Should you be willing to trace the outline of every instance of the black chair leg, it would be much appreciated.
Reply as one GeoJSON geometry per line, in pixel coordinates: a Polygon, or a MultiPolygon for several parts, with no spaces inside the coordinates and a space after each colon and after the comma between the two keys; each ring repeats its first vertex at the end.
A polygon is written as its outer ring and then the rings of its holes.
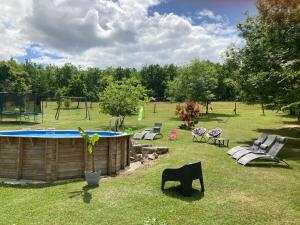
{"type": "Polygon", "coordinates": [[[183,181],[185,182],[181,182],[181,186],[182,194],[185,196],[191,196],[192,194],[192,181],[183,181]]]}
{"type": "Polygon", "coordinates": [[[204,192],[204,183],[202,175],[199,179],[200,181],[201,190],[199,191],[204,192]]]}
{"type": "Polygon", "coordinates": [[[164,190],[165,182],[165,180],[163,180],[162,179],[161,190],[164,190]]]}

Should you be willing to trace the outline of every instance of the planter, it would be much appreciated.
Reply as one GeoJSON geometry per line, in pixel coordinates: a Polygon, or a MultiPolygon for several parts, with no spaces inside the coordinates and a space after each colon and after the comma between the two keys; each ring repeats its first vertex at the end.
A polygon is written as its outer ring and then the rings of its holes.
{"type": "Polygon", "coordinates": [[[89,171],[85,171],[85,178],[87,182],[88,186],[97,186],[99,185],[100,175],[101,175],[101,171],[99,170],[100,171],[93,172],[89,171]]]}

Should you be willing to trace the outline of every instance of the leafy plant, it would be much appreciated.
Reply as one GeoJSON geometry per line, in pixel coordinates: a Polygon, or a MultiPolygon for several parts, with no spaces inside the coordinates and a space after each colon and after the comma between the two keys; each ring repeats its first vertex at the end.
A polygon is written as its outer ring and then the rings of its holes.
{"type": "Polygon", "coordinates": [[[177,104],[176,109],[176,114],[183,122],[184,120],[184,124],[180,126],[181,129],[185,128],[186,129],[191,129],[196,124],[199,122],[200,115],[200,111],[199,106],[196,102],[187,102],[185,103],[177,104]]]}
{"type": "Polygon", "coordinates": [[[127,128],[127,130],[126,128],[124,132],[128,134],[129,135],[133,135],[134,133],[133,129],[131,128],[127,128]]]}
{"type": "Polygon", "coordinates": [[[117,126],[122,127],[126,116],[131,115],[137,112],[138,106],[148,101],[148,97],[146,93],[146,89],[142,86],[138,80],[132,78],[124,81],[110,82],[109,86],[105,90],[102,94],[101,97],[100,107],[104,113],[107,113],[114,117],[121,117],[120,122],[117,126]]]}
{"type": "Polygon", "coordinates": [[[86,142],[87,140],[88,146],[87,150],[92,157],[92,172],[95,172],[95,165],[94,152],[94,148],[95,144],[99,141],[100,137],[97,133],[94,133],[94,134],[90,136],[87,134],[85,132],[82,128],[78,127],[78,129],[80,133],[80,134],[83,138],[86,142]]]}
{"type": "Polygon", "coordinates": [[[216,65],[208,61],[193,60],[190,64],[180,67],[178,70],[176,78],[172,81],[168,83],[168,87],[167,92],[169,99],[177,101],[199,101],[207,103],[215,98],[214,92],[217,87],[217,70],[216,65]]]}

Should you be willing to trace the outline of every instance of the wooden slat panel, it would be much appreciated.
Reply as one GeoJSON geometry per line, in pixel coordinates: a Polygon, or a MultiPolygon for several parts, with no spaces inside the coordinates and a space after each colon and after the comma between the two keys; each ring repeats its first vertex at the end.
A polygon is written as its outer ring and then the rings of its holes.
{"type": "Polygon", "coordinates": [[[17,177],[15,178],[20,179],[22,175],[23,157],[24,146],[24,142],[23,138],[19,138],[18,154],[17,165],[17,177]]]}
{"type": "MultiPolygon", "coordinates": [[[[21,139],[17,138],[9,138],[9,143],[5,138],[0,138],[0,176],[5,177],[11,176],[26,179],[47,180],[65,179],[73,177],[82,177],[85,169],[91,169],[91,156],[87,153],[83,139],[78,139],[74,140],[70,139],[52,139],[36,138],[33,140],[34,144],[33,146],[29,138],[22,138],[23,143],[21,145],[21,139]]],[[[119,137],[117,138],[103,138],[95,145],[95,165],[97,170],[101,170],[102,175],[108,174],[110,175],[116,173],[119,169],[123,169],[128,164],[129,150],[128,137],[119,137]]]]}

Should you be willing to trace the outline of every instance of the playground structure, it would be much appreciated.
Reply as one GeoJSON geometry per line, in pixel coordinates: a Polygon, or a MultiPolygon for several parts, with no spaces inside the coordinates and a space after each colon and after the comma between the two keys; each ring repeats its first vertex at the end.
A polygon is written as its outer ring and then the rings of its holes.
{"type": "Polygon", "coordinates": [[[34,121],[37,122],[37,117],[38,115],[42,115],[42,123],[43,121],[43,108],[42,104],[43,104],[41,99],[38,95],[32,94],[20,94],[16,93],[0,92],[0,121],[2,122],[4,117],[5,118],[15,118],[16,121],[22,121],[22,117],[26,121],[30,120],[30,116],[34,116],[34,121]]]}
{"type": "Polygon", "coordinates": [[[85,97],[76,97],[64,96],[57,100],[56,99],[57,105],[57,107],[55,115],[55,119],[58,120],[59,120],[60,112],[62,110],[72,110],[76,109],[76,110],[80,109],[80,103],[82,102],[84,103],[85,113],[85,119],[87,119],[91,120],[90,115],[87,98],[85,97]],[[77,103],[75,107],[71,104],[75,102],[77,103]]]}

